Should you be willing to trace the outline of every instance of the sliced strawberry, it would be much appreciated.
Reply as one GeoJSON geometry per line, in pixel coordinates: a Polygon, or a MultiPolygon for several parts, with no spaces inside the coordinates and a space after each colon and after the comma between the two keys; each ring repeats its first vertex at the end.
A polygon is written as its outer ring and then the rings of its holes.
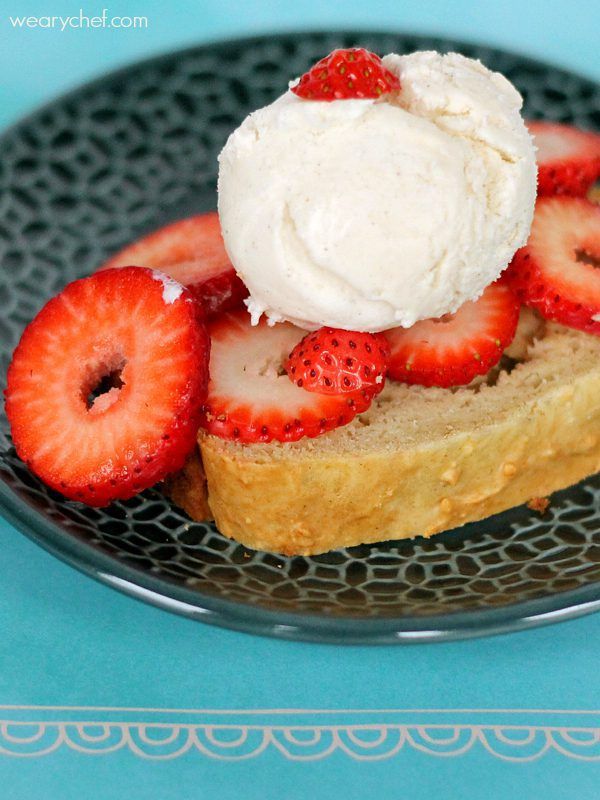
{"type": "Polygon", "coordinates": [[[383,65],[381,58],[375,54],[362,48],[353,48],[349,49],[337,49],[319,61],[306,73],[302,76],[292,90],[295,94],[304,99],[323,101],[363,98],[376,98],[384,94],[401,89],[399,79],[383,65]]]}
{"type": "Polygon", "coordinates": [[[370,403],[370,398],[357,398],[352,395],[322,395],[299,388],[290,381],[283,367],[291,351],[305,334],[303,330],[285,322],[270,326],[263,320],[256,326],[252,326],[247,311],[224,313],[212,323],[209,330],[211,337],[210,382],[202,425],[207,431],[220,437],[247,443],[268,442],[274,439],[284,442],[295,441],[305,436],[314,437],[351,421],[357,413],[365,410],[370,403]]]}
{"type": "Polygon", "coordinates": [[[190,292],[162,273],[143,268],[131,267],[104,271],[72,283],[46,304],[25,330],[9,366],[5,407],[17,453],[46,484],[69,498],[100,507],[118,498],[127,498],[161,480],[168,473],[180,468],[195,442],[202,403],[206,398],[210,344],[200,309],[190,292]]]}
{"type": "Polygon", "coordinates": [[[469,301],[462,305],[457,312],[440,318],[421,321],[407,329],[399,327],[385,332],[391,347],[391,355],[388,373],[390,378],[408,383],[445,387],[468,384],[475,376],[484,374],[500,360],[503,351],[514,338],[519,314],[519,304],[512,292],[505,285],[491,284],[477,301],[469,301]]]}
{"type": "Polygon", "coordinates": [[[562,197],[540,198],[537,203],[529,239],[526,246],[518,250],[503,278],[523,303],[535,309],[546,318],[591,333],[600,334],[600,226],[600,206],[582,198],[562,197]]]}
{"type": "Polygon", "coordinates": [[[371,397],[383,390],[390,351],[387,341],[382,334],[362,333],[325,327],[305,336],[292,351],[285,365],[286,370],[291,380],[298,386],[306,390],[323,394],[366,393],[371,397]]]}
{"type": "Polygon", "coordinates": [[[533,136],[537,150],[538,174],[538,196],[561,194],[577,196],[584,196],[593,183],[600,178],[600,135],[592,132],[586,132],[569,125],[540,121],[532,121],[527,123],[530,132],[533,136]]]}
{"type": "Polygon", "coordinates": [[[225,251],[217,211],[181,220],[161,228],[126,247],[107,261],[100,269],[137,265],[161,270],[188,288],[202,304],[209,318],[222,311],[237,308],[248,295],[248,291],[236,273],[225,251]]]}

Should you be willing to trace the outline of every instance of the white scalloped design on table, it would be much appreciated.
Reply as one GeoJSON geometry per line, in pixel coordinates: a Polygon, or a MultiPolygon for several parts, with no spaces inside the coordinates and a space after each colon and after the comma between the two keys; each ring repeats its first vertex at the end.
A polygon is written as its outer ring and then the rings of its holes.
{"type": "Polygon", "coordinates": [[[295,761],[316,761],[338,752],[358,761],[371,761],[387,759],[412,749],[430,756],[447,757],[463,756],[475,747],[482,747],[494,757],[511,762],[530,762],[551,751],[580,761],[600,761],[600,711],[501,710],[329,710],[271,709],[253,711],[25,706],[0,706],[0,755],[12,757],[37,757],[48,755],[62,747],[89,755],[106,755],[123,749],[145,759],[168,760],[190,753],[218,760],[235,761],[255,758],[268,750],[274,750],[287,759],[295,761]],[[530,721],[512,722],[517,715],[530,721]]]}

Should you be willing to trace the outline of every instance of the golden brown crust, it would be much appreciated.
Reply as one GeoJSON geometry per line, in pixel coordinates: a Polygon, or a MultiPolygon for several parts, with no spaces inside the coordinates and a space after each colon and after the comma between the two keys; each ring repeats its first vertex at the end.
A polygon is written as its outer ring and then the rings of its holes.
{"type": "Polygon", "coordinates": [[[534,417],[481,430],[470,436],[462,435],[414,453],[373,454],[357,463],[347,459],[261,463],[240,462],[225,453],[212,438],[206,437],[201,446],[209,487],[209,502],[220,531],[251,548],[290,554],[315,554],[344,546],[432,534],[498,513],[536,497],[543,497],[600,470],[600,407],[590,416],[588,412],[600,388],[599,382],[593,387],[580,387],[573,416],[564,420],[560,396],[545,404],[534,417]]]}
{"type": "Polygon", "coordinates": [[[208,505],[207,481],[200,457],[199,448],[195,447],[182,469],[165,480],[164,487],[165,492],[173,501],[177,505],[187,512],[194,520],[201,521],[212,520],[213,516],[208,505]]]}
{"type": "Polygon", "coordinates": [[[550,504],[550,500],[545,497],[533,497],[527,504],[528,508],[541,514],[545,514],[550,504]]]}
{"type": "MultiPolygon", "coordinates": [[[[304,440],[296,445],[238,445],[201,433],[200,447],[209,490],[208,503],[221,532],[254,549],[307,555],[362,543],[432,534],[483,518],[573,484],[600,469],[600,338],[554,327],[544,341],[535,343],[531,360],[504,376],[496,385],[475,391],[417,390],[398,384],[389,387],[389,399],[373,410],[365,428],[358,421],[316,440],[304,440]]],[[[178,502],[198,519],[187,497],[178,493],[178,502]]],[[[197,488],[191,479],[183,495],[197,488]]]]}

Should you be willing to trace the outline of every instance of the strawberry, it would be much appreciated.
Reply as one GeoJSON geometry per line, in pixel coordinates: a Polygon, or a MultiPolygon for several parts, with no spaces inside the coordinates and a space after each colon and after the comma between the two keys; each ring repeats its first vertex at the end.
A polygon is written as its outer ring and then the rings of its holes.
{"type": "Polygon", "coordinates": [[[380,57],[362,48],[352,48],[350,49],[337,49],[319,61],[306,73],[302,76],[292,90],[295,94],[304,99],[323,101],[330,101],[342,99],[375,98],[400,89],[400,80],[384,66],[380,57]]]}
{"type": "Polygon", "coordinates": [[[533,135],[537,151],[538,173],[538,196],[561,194],[577,196],[584,196],[593,183],[600,177],[600,134],[583,131],[569,125],[539,121],[532,121],[527,123],[529,131],[533,135]]]}
{"type": "Polygon", "coordinates": [[[465,302],[455,314],[448,314],[438,319],[423,320],[406,329],[398,327],[385,332],[391,347],[391,356],[389,366],[389,377],[399,381],[430,386],[448,387],[467,384],[476,376],[484,374],[499,361],[503,351],[512,340],[515,334],[519,313],[519,304],[512,292],[505,286],[496,283],[488,286],[478,300],[465,302]]]}
{"type": "Polygon", "coordinates": [[[526,246],[517,251],[503,279],[512,288],[523,303],[535,309],[546,318],[591,333],[600,334],[600,220],[600,207],[583,198],[561,197],[539,198],[537,203],[529,239],[526,246]]]}
{"type": "Polygon", "coordinates": [[[371,398],[383,389],[389,356],[389,345],[382,334],[362,333],[324,327],[305,336],[292,351],[285,365],[286,370],[290,378],[296,385],[309,391],[324,394],[365,393],[371,398]]]}
{"type": "Polygon", "coordinates": [[[184,219],[161,228],[126,247],[107,261],[100,269],[132,265],[143,266],[161,270],[187,287],[201,303],[209,317],[225,310],[229,310],[240,306],[248,291],[236,273],[225,251],[217,211],[184,219]]]}
{"type": "Polygon", "coordinates": [[[208,432],[224,438],[246,443],[268,442],[274,439],[284,442],[295,441],[305,436],[314,437],[350,422],[356,414],[367,409],[371,399],[344,394],[319,394],[299,388],[289,380],[283,366],[290,353],[306,332],[286,322],[270,326],[263,320],[256,326],[252,326],[246,311],[224,313],[211,323],[209,330],[211,337],[210,379],[207,399],[201,424],[208,432]]]}
{"type": "Polygon", "coordinates": [[[195,442],[202,403],[206,398],[210,342],[202,318],[202,312],[190,292],[165,275],[145,268],[130,267],[103,271],[71,283],[45,305],[23,333],[10,364],[5,395],[7,413],[17,454],[46,484],[68,498],[101,507],[118,498],[125,499],[163,479],[167,473],[180,468],[195,442]]]}

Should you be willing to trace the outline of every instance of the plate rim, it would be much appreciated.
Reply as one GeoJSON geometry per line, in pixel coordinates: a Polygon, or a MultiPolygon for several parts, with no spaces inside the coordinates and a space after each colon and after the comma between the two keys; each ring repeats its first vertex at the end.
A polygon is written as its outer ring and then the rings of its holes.
{"type": "Polygon", "coordinates": [[[280,611],[194,591],[129,564],[120,561],[78,538],[67,534],[62,527],[16,495],[4,481],[0,481],[0,509],[4,518],[28,538],[43,549],[83,574],[126,595],[172,613],[220,627],[253,634],[285,639],[327,644],[372,645],[451,641],[515,632],[570,619],[600,611],[600,582],[538,598],[521,601],[496,608],[476,608],[439,615],[391,617],[360,615],[351,617],[280,611]]]}
{"type": "MultiPolygon", "coordinates": [[[[326,644],[373,645],[463,640],[519,631],[578,617],[600,610],[600,581],[547,596],[519,601],[499,607],[482,607],[422,617],[412,615],[383,617],[364,615],[344,616],[278,610],[196,591],[121,561],[73,535],[14,492],[6,481],[0,480],[0,515],[33,542],[69,566],[126,595],[187,618],[238,631],[277,638],[326,644]]],[[[354,28],[289,30],[212,40],[135,60],[96,76],[52,97],[3,128],[0,134],[0,146],[35,118],[59,105],[73,101],[83,92],[94,90],[135,70],[158,67],[162,63],[203,51],[217,51],[222,48],[248,47],[270,41],[303,37],[406,37],[455,48],[474,48],[504,54],[523,64],[555,71],[597,88],[600,84],[591,77],[559,65],[486,43],[399,29],[383,30],[354,28]]]]}
{"type": "Polygon", "coordinates": [[[293,38],[300,36],[313,37],[323,36],[334,37],[376,37],[381,36],[414,38],[438,44],[450,45],[460,51],[462,47],[493,51],[506,55],[527,65],[549,69],[591,84],[596,88],[600,87],[600,82],[590,76],[582,74],[566,66],[531,56],[487,42],[443,36],[435,33],[429,34],[423,31],[413,32],[401,29],[384,30],[371,28],[364,29],[358,28],[308,28],[267,31],[249,36],[243,35],[214,39],[170,50],[159,51],[153,55],[130,61],[115,68],[100,73],[82,82],[58,92],[47,100],[32,107],[7,125],[0,128],[0,146],[6,137],[16,132],[18,128],[56,105],[68,102],[81,92],[93,89],[108,81],[113,81],[135,69],[148,67],[168,61],[174,57],[183,58],[200,50],[217,50],[222,47],[234,47],[241,44],[250,45],[270,40],[293,38]]]}

